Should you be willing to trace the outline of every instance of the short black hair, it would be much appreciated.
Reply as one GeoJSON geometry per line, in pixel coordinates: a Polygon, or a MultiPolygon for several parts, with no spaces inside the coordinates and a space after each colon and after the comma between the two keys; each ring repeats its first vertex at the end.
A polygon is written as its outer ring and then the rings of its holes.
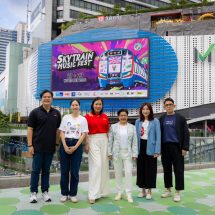
{"type": "Polygon", "coordinates": [[[170,98],[166,98],[164,101],[164,104],[168,101],[172,102],[174,105],[174,100],[173,99],[169,97],[170,98]]]}
{"type": "Polygon", "coordinates": [[[80,107],[80,101],[78,99],[74,99],[70,101],[70,107],[71,105],[75,100],[79,105],[80,107]]]}
{"type": "Polygon", "coordinates": [[[49,90],[46,89],[44,90],[40,93],[40,97],[42,100],[42,98],[45,93],[49,93],[53,99],[53,92],[49,90]]]}
{"type": "Polygon", "coordinates": [[[125,112],[128,116],[128,110],[126,109],[121,109],[117,112],[117,116],[118,116],[123,112],[125,112]]]}
{"type": "Polygon", "coordinates": [[[103,103],[104,105],[103,100],[101,97],[97,97],[95,98],[94,98],[91,104],[91,113],[94,114],[95,114],[94,105],[95,102],[100,100],[102,103],[102,108],[99,114],[102,114],[103,112],[103,103]]]}

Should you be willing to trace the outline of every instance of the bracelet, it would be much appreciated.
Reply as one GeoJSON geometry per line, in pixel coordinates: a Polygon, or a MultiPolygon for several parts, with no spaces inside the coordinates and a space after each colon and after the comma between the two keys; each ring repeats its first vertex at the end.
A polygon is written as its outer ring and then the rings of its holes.
{"type": "Polygon", "coordinates": [[[33,147],[33,145],[28,145],[28,147],[33,147]]]}

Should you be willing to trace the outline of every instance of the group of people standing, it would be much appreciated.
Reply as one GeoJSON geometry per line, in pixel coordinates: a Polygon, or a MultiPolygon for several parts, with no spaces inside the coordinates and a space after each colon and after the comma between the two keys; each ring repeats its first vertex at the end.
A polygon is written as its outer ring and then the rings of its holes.
{"type": "Polygon", "coordinates": [[[71,114],[66,115],[61,119],[60,112],[50,106],[53,98],[53,94],[50,90],[45,90],[40,94],[42,105],[31,112],[28,121],[28,135],[27,133],[29,151],[33,157],[30,187],[31,194],[30,199],[31,203],[37,203],[38,184],[41,173],[41,186],[42,196],[45,202],[51,201],[49,194],[49,172],[56,145],[60,144],[59,155],[60,153],[61,177],[60,184],[62,197],[60,199],[61,203],[69,200],[73,202],[78,202],[77,195],[79,179],[79,173],[82,156],[84,150],[88,153],[89,173],[89,184],[88,195],[89,203],[94,204],[97,199],[108,195],[109,191],[109,160],[112,160],[114,166],[117,194],[115,198],[116,201],[121,199],[125,190],[128,202],[133,203],[132,192],[132,173],[133,161],[137,162],[137,179],[136,184],[141,189],[138,197],[150,200],[152,197],[152,189],[156,188],[157,166],[157,159],[161,154],[161,159],[164,172],[164,183],[167,190],[160,196],[164,198],[172,196],[171,189],[173,187],[172,172],[172,165],[175,176],[175,190],[174,201],[178,202],[181,198],[180,191],[184,189],[184,157],[189,149],[189,133],[187,124],[184,117],[174,112],[175,106],[174,101],[170,98],[165,99],[164,106],[166,112],[158,121],[154,116],[152,107],[150,103],[144,103],[140,108],[140,114],[134,125],[128,123],[128,109],[120,109],[118,112],[118,122],[110,126],[107,115],[103,111],[103,101],[99,96],[92,101],[91,107],[91,111],[84,117],[80,115],[80,101],[75,99],[70,102],[71,114]],[[122,183],[123,179],[123,168],[125,172],[125,184],[122,183]]]}

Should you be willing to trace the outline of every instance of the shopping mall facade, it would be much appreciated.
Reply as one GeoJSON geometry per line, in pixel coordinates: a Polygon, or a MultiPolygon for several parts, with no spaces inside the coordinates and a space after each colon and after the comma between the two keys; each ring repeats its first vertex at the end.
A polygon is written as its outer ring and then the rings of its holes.
{"type": "MultiPolygon", "coordinates": [[[[115,116],[118,109],[122,107],[128,108],[131,116],[137,116],[139,106],[144,102],[151,102],[155,113],[159,114],[163,112],[163,102],[166,97],[172,97],[175,101],[177,110],[182,112],[189,119],[209,115],[214,112],[215,102],[215,86],[213,82],[215,79],[215,53],[214,49],[215,45],[215,41],[214,30],[215,20],[210,20],[200,21],[194,20],[197,12],[201,14],[215,11],[214,6],[197,8],[181,9],[170,11],[129,15],[106,16],[101,16],[95,19],[81,20],[74,25],[70,27],[54,40],[41,44],[38,48],[34,49],[31,55],[19,66],[18,83],[17,108],[22,116],[26,116],[35,106],[39,105],[39,93],[44,89],[49,89],[54,91],[54,98],[53,105],[57,107],[63,112],[69,107],[69,101],[74,98],[80,98],[83,114],[89,111],[92,99],[96,96],[100,96],[104,98],[105,104],[105,111],[111,116],[115,116]],[[102,56],[113,54],[113,51],[126,50],[133,41],[133,66],[143,64],[144,69],[139,71],[139,78],[145,77],[145,83],[138,81],[133,83],[133,88],[127,84],[122,86],[113,81],[107,86],[102,84],[104,74],[100,71],[103,63],[103,67],[107,66],[111,74],[110,66],[118,67],[114,64],[101,62],[102,56]],[[72,62],[67,60],[75,59],[73,55],[78,54],[89,53],[90,51],[96,53],[92,60],[95,64],[79,67],[71,66],[72,62]],[[157,26],[155,21],[166,16],[173,19],[178,19],[179,15],[186,20],[179,23],[164,23],[157,26]],[[57,60],[60,55],[69,55],[64,58],[64,63],[70,64],[66,71],[63,67],[56,69],[57,60]],[[113,45],[117,43],[122,46],[113,45]],[[113,82],[114,86],[109,87],[113,82]],[[102,49],[98,48],[102,45],[102,49]]],[[[105,77],[106,81],[118,75],[112,70],[113,74],[105,77]]],[[[121,55],[120,73],[122,78],[123,58],[121,55]]],[[[138,73],[137,69],[133,69],[132,73],[138,73]]],[[[120,60],[112,56],[115,61],[120,60]]],[[[44,31],[40,31],[41,35],[44,31]]],[[[45,22],[45,19],[40,22],[45,22]]]]}

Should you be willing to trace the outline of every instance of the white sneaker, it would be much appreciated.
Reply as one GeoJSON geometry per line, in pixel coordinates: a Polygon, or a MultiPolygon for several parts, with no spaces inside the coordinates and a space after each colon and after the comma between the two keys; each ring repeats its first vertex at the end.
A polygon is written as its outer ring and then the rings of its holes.
{"type": "Polygon", "coordinates": [[[43,200],[46,202],[51,202],[51,198],[48,193],[47,191],[46,191],[42,193],[43,200]]]}
{"type": "Polygon", "coordinates": [[[160,196],[163,198],[171,197],[172,195],[171,191],[167,190],[160,196]]]}
{"type": "Polygon", "coordinates": [[[118,201],[122,199],[122,195],[123,194],[119,193],[115,196],[115,201],[118,201]]]}
{"type": "Polygon", "coordinates": [[[174,200],[176,202],[180,202],[181,200],[180,193],[175,193],[174,200]]]}
{"type": "Polygon", "coordinates": [[[66,202],[68,200],[68,196],[63,196],[60,198],[60,202],[66,202]]]}
{"type": "Polygon", "coordinates": [[[37,193],[36,192],[32,192],[30,196],[30,201],[28,202],[33,203],[37,203],[37,193]]]}
{"type": "Polygon", "coordinates": [[[152,199],[152,195],[149,193],[147,193],[146,198],[147,200],[151,200],[152,199]]]}
{"type": "Polygon", "coordinates": [[[133,199],[131,194],[127,194],[127,199],[129,203],[133,203],[133,199]]]}
{"type": "Polygon", "coordinates": [[[73,203],[77,203],[78,201],[78,200],[76,196],[71,196],[69,197],[70,199],[73,203]]]}

